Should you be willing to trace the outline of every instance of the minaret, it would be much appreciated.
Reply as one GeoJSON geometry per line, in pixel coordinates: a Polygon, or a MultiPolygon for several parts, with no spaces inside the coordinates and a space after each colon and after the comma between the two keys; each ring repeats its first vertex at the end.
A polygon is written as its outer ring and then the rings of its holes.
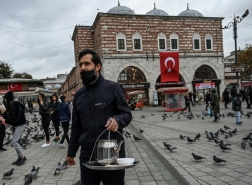
{"type": "Polygon", "coordinates": [[[156,9],[156,5],[154,1],[154,9],[156,9]]]}
{"type": "Polygon", "coordinates": [[[120,1],[118,0],[118,6],[120,6],[120,1]]]}
{"type": "Polygon", "coordinates": [[[189,3],[187,3],[187,10],[189,10],[189,3]]]}

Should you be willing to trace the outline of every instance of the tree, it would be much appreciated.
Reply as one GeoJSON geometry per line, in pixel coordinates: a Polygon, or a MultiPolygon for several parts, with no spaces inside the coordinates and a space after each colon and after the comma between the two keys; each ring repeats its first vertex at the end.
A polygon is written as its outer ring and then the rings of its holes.
{"type": "Polygon", "coordinates": [[[245,49],[239,52],[238,57],[238,62],[240,66],[244,66],[244,72],[241,72],[242,80],[251,80],[252,72],[252,45],[249,45],[247,43],[245,49]]]}
{"type": "Polygon", "coordinates": [[[3,61],[0,61],[0,78],[11,78],[11,77],[14,72],[14,70],[13,70],[11,65],[3,61]]]}
{"type": "Polygon", "coordinates": [[[25,72],[21,73],[14,73],[13,78],[20,78],[29,79],[33,79],[32,75],[25,72]]]}

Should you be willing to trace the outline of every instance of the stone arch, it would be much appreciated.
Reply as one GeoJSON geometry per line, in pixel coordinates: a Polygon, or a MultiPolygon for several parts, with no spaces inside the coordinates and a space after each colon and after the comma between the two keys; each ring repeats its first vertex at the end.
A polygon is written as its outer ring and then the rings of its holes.
{"type": "Polygon", "coordinates": [[[142,72],[145,76],[147,82],[150,82],[151,80],[151,79],[146,69],[142,66],[138,64],[131,62],[128,63],[123,65],[119,67],[117,71],[116,72],[117,75],[115,77],[114,81],[115,81],[117,82],[120,75],[122,71],[126,68],[130,66],[135,67],[142,71],[142,72]]]}
{"type": "Polygon", "coordinates": [[[195,69],[193,77],[194,78],[195,73],[197,70],[198,69],[202,66],[205,65],[212,69],[215,73],[217,78],[218,79],[222,79],[221,76],[220,72],[217,67],[216,65],[217,64],[209,61],[203,61],[194,66],[194,71],[195,69]]]}

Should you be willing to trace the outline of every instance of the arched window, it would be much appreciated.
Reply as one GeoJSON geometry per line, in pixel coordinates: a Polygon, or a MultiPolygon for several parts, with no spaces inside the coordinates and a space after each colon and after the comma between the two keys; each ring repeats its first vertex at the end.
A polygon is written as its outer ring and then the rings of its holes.
{"type": "Polygon", "coordinates": [[[170,35],[170,50],[179,50],[179,38],[177,34],[173,33],[170,35]]]}
{"type": "Polygon", "coordinates": [[[199,34],[195,33],[193,36],[193,50],[201,50],[201,38],[199,34]]]}
{"type": "Polygon", "coordinates": [[[193,77],[194,80],[201,79],[217,79],[217,76],[215,72],[210,66],[206,65],[203,65],[199,67],[196,71],[194,75],[194,79],[193,77]]]}
{"type": "Polygon", "coordinates": [[[166,39],[166,35],[164,33],[160,33],[160,35],[159,33],[157,38],[158,42],[158,50],[161,51],[166,51],[167,49],[167,44],[165,43],[167,43],[166,39]]]}
{"type": "Polygon", "coordinates": [[[208,35],[205,35],[205,49],[208,50],[213,50],[213,43],[212,36],[210,34],[206,34],[208,35]]]}
{"type": "Polygon", "coordinates": [[[116,39],[117,51],[126,51],[126,36],[122,33],[120,33],[116,35],[116,39]]]}
{"type": "Polygon", "coordinates": [[[131,83],[142,82],[146,82],[146,80],[145,76],[141,70],[135,67],[131,66],[126,68],[120,73],[120,74],[118,78],[118,82],[121,83],[131,83]]]}
{"type": "Polygon", "coordinates": [[[139,33],[135,33],[134,35],[133,33],[132,39],[133,47],[133,51],[142,51],[142,37],[139,33]]]}

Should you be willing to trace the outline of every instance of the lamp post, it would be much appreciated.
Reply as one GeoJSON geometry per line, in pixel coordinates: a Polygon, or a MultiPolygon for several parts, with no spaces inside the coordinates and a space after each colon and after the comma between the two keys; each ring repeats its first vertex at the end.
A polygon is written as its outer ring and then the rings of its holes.
{"type": "MultiPolygon", "coordinates": [[[[237,49],[237,22],[239,23],[249,14],[249,10],[247,9],[243,15],[242,16],[242,17],[237,16],[235,17],[234,15],[234,19],[233,22],[229,22],[228,25],[227,25],[224,27],[221,26],[220,29],[229,29],[233,24],[233,36],[235,43],[235,61],[236,67],[238,66],[238,62],[237,49]]],[[[238,72],[236,68],[236,74],[237,84],[239,88],[239,83],[238,72]]]]}

